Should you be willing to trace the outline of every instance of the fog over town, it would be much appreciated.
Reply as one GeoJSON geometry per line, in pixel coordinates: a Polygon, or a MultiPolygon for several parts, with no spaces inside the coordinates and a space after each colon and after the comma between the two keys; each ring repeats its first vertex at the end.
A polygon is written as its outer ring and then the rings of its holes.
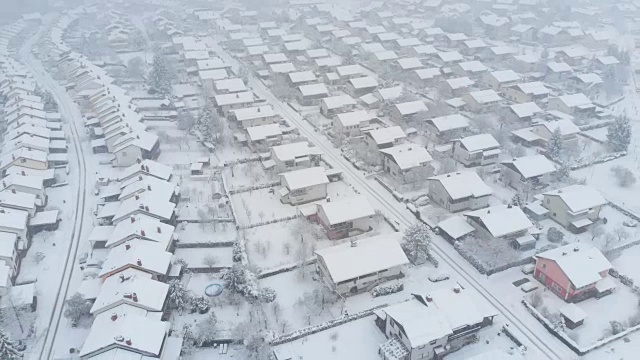
{"type": "Polygon", "coordinates": [[[0,14],[0,360],[636,360],[640,346],[640,100],[640,0],[114,0],[4,0],[0,14]]]}

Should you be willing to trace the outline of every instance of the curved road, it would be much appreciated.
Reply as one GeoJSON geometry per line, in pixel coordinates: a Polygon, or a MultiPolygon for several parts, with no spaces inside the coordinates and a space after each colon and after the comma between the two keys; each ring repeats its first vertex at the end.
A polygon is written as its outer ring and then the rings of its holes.
{"type": "MultiPolygon", "coordinates": [[[[31,357],[37,359],[52,359],[55,341],[62,318],[64,303],[68,295],[70,282],[75,266],[78,251],[78,247],[86,214],[85,207],[85,202],[88,191],[85,160],[83,150],[80,144],[79,129],[83,127],[82,116],[78,108],[66,91],[47,72],[39,61],[32,55],[31,51],[43,32],[42,28],[24,44],[20,51],[20,55],[23,61],[31,70],[34,77],[42,88],[50,91],[58,104],[60,114],[66,121],[71,134],[71,143],[73,147],[75,156],[69,160],[73,161],[69,165],[72,174],[76,175],[76,193],[70,195],[75,196],[74,221],[71,235],[68,245],[65,262],[57,291],[53,309],[44,334],[42,347],[37,357],[31,357]]],[[[75,181],[69,181],[71,188],[75,181]]]]}

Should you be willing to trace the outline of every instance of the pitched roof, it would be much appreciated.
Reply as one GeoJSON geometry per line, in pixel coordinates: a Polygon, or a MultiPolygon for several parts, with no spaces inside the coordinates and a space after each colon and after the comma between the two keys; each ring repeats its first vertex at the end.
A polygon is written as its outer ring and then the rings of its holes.
{"type": "Polygon", "coordinates": [[[555,261],[556,263],[577,289],[594,283],[602,279],[599,273],[608,270],[613,267],[603,254],[599,250],[592,246],[582,243],[572,243],[536,255],[535,257],[547,259],[555,261]]]}
{"type": "Polygon", "coordinates": [[[157,275],[166,275],[171,263],[172,254],[168,252],[161,246],[149,241],[137,240],[133,240],[123,244],[112,248],[102,266],[99,276],[103,277],[112,272],[123,269],[126,267],[132,267],[157,275]]]}
{"type": "Polygon", "coordinates": [[[399,139],[402,139],[406,137],[406,135],[400,126],[390,126],[392,127],[374,129],[369,132],[369,136],[373,139],[375,143],[379,145],[381,144],[385,144],[393,142],[399,139]]]}
{"type": "Polygon", "coordinates": [[[365,196],[359,195],[352,197],[336,201],[318,203],[318,206],[323,209],[324,212],[330,225],[332,225],[372,216],[376,213],[365,196]]]}
{"type": "Polygon", "coordinates": [[[356,246],[346,243],[317,250],[316,255],[323,260],[331,278],[336,284],[342,281],[354,279],[360,276],[404,265],[409,262],[398,241],[400,236],[398,233],[393,233],[353,241],[356,246]]]}
{"type": "Polygon", "coordinates": [[[295,190],[329,183],[329,179],[327,178],[325,168],[321,167],[311,167],[283,173],[279,174],[281,175],[289,190],[295,190]]]}
{"type": "Polygon", "coordinates": [[[465,213],[464,215],[470,217],[478,218],[487,230],[495,237],[500,237],[528,229],[534,226],[521,209],[517,207],[498,205],[465,213]]]}
{"type": "Polygon", "coordinates": [[[456,200],[471,197],[476,198],[491,195],[493,190],[480,178],[476,172],[472,171],[460,171],[431,177],[427,180],[440,182],[445,190],[453,200],[456,200]]]}
{"type": "Polygon", "coordinates": [[[487,149],[491,149],[500,147],[500,145],[494,137],[490,134],[479,134],[475,135],[469,136],[459,139],[460,142],[468,152],[472,153],[478,151],[482,151],[487,149]]]}
{"type": "Polygon", "coordinates": [[[582,185],[572,185],[559,189],[543,193],[544,196],[558,196],[567,206],[572,212],[577,213],[595,207],[606,204],[607,201],[598,190],[590,186],[582,185]]]}
{"type": "Polygon", "coordinates": [[[427,150],[423,147],[416,144],[406,143],[383,149],[379,152],[389,155],[399,167],[402,170],[410,169],[421,166],[425,163],[431,161],[433,159],[427,150]]]}
{"type": "Polygon", "coordinates": [[[530,178],[554,172],[556,169],[554,164],[543,155],[529,155],[531,156],[526,156],[507,161],[502,162],[502,164],[512,164],[515,169],[527,179],[530,178]]]}

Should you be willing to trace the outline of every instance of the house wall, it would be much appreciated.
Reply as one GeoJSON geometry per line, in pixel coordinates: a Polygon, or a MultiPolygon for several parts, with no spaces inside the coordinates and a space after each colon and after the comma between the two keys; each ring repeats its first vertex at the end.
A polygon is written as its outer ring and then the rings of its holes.
{"type": "Polygon", "coordinates": [[[448,193],[440,181],[433,180],[429,180],[429,196],[431,199],[442,207],[451,212],[457,212],[465,210],[474,210],[488,206],[489,196],[485,196],[477,198],[470,197],[458,202],[452,202],[448,193]]]}
{"type": "Polygon", "coordinates": [[[427,344],[418,346],[413,348],[404,332],[405,331],[399,327],[397,322],[387,315],[386,319],[385,334],[386,338],[398,337],[410,352],[408,360],[428,359],[432,359],[434,355],[434,349],[439,346],[445,346],[447,343],[447,337],[437,339],[427,344]]]}
{"type": "Polygon", "coordinates": [[[533,98],[529,95],[513,87],[508,87],[503,89],[503,92],[506,98],[517,103],[525,103],[533,101],[533,98]]]}
{"type": "Polygon", "coordinates": [[[261,117],[242,121],[238,121],[242,128],[246,129],[250,127],[263,125],[272,124],[276,122],[276,116],[268,116],[266,117],[261,117]]]}
{"type": "Polygon", "coordinates": [[[522,180],[523,180],[521,174],[508,167],[503,165],[501,168],[501,178],[504,184],[512,187],[515,189],[521,189],[523,185],[522,180]]]}
{"type": "Polygon", "coordinates": [[[292,191],[288,194],[289,204],[294,205],[309,202],[315,200],[323,199],[327,197],[327,183],[319,185],[308,187],[301,189],[297,189],[292,191]]]}
{"type": "Polygon", "coordinates": [[[463,147],[459,141],[455,141],[453,145],[453,151],[452,155],[455,160],[461,163],[466,167],[478,166],[482,166],[491,164],[495,164],[499,161],[499,156],[487,157],[484,156],[483,152],[470,153],[463,147]]]}
{"type": "Polygon", "coordinates": [[[0,226],[0,231],[16,234],[17,236],[17,241],[22,240],[26,243],[24,244],[29,244],[29,240],[28,235],[29,235],[28,231],[26,227],[23,229],[19,229],[11,227],[0,226]]]}
{"type": "Polygon", "coordinates": [[[39,189],[28,187],[23,186],[19,184],[13,184],[6,189],[6,190],[10,191],[14,189],[15,189],[16,192],[20,192],[32,194],[36,196],[36,198],[44,200],[46,199],[46,194],[44,188],[39,189]]]}
{"type": "MultiPolygon", "coordinates": [[[[393,267],[370,275],[344,281],[334,285],[334,289],[340,294],[343,295],[356,294],[369,289],[381,283],[388,281],[401,275],[401,267],[393,267]]],[[[357,259],[353,260],[357,262],[357,259]]]]}
{"type": "Polygon", "coordinates": [[[545,195],[542,205],[549,210],[549,217],[551,218],[564,227],[569,229],[572,222],[586,218],[592,221],[596,221],[599,217],[602,206],[593,207],[591,211],[582,212],[578,215],[571,215],[567,206],[559,196],[551,196],[545,195]]]}
{"type": "Polygon", "coordinates": [[[43,162],[32,159],[28,159],[20,157],[21,158],[17,158],[7,166],[3,169],[3,170],[13,165],[21,166],[21,167],[33,169],[44,170],[48,169],[48,162],[43,162]]]}
{"type": "MultiPolygon", "coordinates": [[[[591,284],[580,289],[576,290],[572,283],[557,264],[556,262],[549,259],[538,258],[536,261],[536,268],[534,272],[534,277],[558,296],[566,301],[570,301],[574,297],[592,289],[595,287],[596,283],[591,284]]],[[[603,277],[607,277],[607,271],[603,271],[600,275],[603,277]]]]}

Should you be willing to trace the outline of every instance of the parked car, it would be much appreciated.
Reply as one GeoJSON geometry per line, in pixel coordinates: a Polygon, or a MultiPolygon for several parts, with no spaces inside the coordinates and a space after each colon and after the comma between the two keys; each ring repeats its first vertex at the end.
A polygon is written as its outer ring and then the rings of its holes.
{"type": "Polygon", "coordinates": [[[521,272],[527,275],[532,274],[535,270],[535,264],[527,264],[521,267],[521,272]]]}
{"type": "Polygon", "coordinates": [[[450,276],[447,272],[441,271],[439,272],[437,272],[428,276],[428,279],[432,282],[438,282],[446,280],[450,278],[450,276]]]}

